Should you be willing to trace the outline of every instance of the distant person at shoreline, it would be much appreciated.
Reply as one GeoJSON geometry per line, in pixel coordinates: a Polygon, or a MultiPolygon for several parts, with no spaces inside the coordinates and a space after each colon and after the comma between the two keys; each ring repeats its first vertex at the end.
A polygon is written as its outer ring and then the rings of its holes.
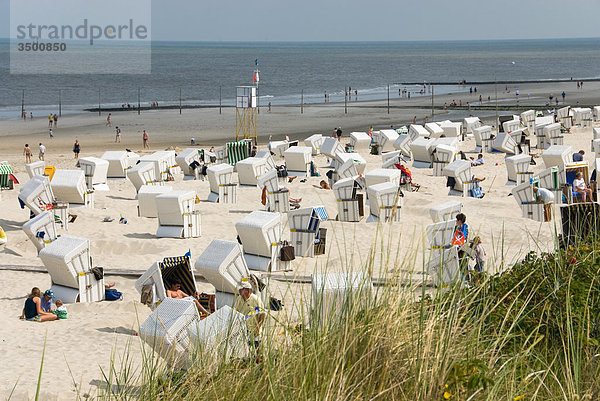
{"type": "Polygon", "coordinates": [[[80,147],[80,145],[77,139],[76,139],[73,147],[74,159],[79,159],[80,147]]]}
{"type": "Polygon", "coordinates": [[[31,111],[30,113],[30,120],[33,121],[34,119],[33,113],[31,111]]]}
{"type": "Polygon", "coordinates": [[[38,287],[34,287],[26,300],[22,313],[23,314],[19,317],[28,321],[40,322],[53,321],[58,319],[58,316],[50,312],[46,312],[42,310],[41,305],[41,292],[38,287]]]}
{"type": "Polygon", "coordinates": [[[54,124],[54,128],[57,128],[58,119],[58,115],[56,114],[53,115],[54,124]]]}
{"type": "Polygon", "coordinates": [[[24,150],[23,153],[26,159],[26,164],[28,164],[32,162],[31,158],[32,156],[32,154],[29,144],[25,144],[24,150]]]}
{"type": "Polygon", "coordinates": [[[48,127],[51,128],[52,128],[53,124],[53,115],[54,114],[50,113],[48,119],[49,119],[49,123],[48,127]]]}
{"type": "Polygon", "coordinates": [[[107,117],[106,127],[107,126],[111,126],[111,113],[109,113],[107,117]]]}
{"type": "Polygon", "coordinates": [[[149,136],[145,129],[144,131],[143,129],[143,148],[145,149],[149,149],[149,136]]]}
{"type": "Polygon", "coordinates": [[[342,132],[342,127],[338,127],[336,131],[336,136],[339,142],[340,140],[341,142],[342,132]]]}
{"type": "Polygon", "coordinates": [[[51,140],[54,136],[53,130],[51,129],[50,128],[48,133],[51,140]]]}
{"type": "Polygon", "coordinates": [[[116,133],[115,139],[115,143],[120,143],[121,141],[121,131],[119,127],[117,126],[115,130],[115,135],[116,133]]]}

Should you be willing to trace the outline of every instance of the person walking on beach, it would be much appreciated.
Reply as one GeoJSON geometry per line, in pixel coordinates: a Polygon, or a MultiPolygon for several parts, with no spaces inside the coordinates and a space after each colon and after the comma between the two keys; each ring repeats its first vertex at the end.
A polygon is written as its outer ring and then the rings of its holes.
{"type": "Polygon", "coordinates": [[[54,124],[54,128],[57,128],[58,119],[58,115],[56,114],[54,114],[53,117],[54,124]]]}
{"type": "Polygon", "coordinates": [[[23,155],[24,154],[26,158],[26,164],[28,164],[32,162],[31,158],[32,156],[31,150],[28,144],[25,144],[23,155]]]}
{"type": "Polygon", "coordinates": [[[342,130],[341,127],[338,127],[336,131],[336,134],[338,141],[341,141],[342,134],[342,130]]]}
{"type": "Polygon", "coordinates": [[[566,94],[564,90],[561,95],[563,100],[563,104],[565,101],[566,94]]]}
{"type": "Polygon", "coordinates": [[[51,128],[52,128],[53,124],[53,115],[54,114],[50,113],[48,119],[49,119],[49,123],[48,127],[51,128]]]}
{"type": "Polygon", "coordinates": [[[111,126],[111,113],[109,113],[107,117],[106,127],[107,126],[111,126]]]}
{"type": "Polygon", "coordinates": [[[143,148],[145,149],[149,149],[149,136],[145,129],[144,131],[143,129],[143,148]]]}
{"type": "Polygon", "coordinates": [[[77,139],[76,139],[73,147],[74,157],[75,159],[79,159],[80,147],[80,145],[77,139]]]}
{"type": "Polygon", "coordinates": [[[49,137],[51,140],[54,136],[53,130],[51,129],[49,129],[49,137]]]}
{"type": "Polygon", "coordinates": [[[121,141],[121,131],[117,125],[115,132],[116,133],[115,142],[116,143],[120,143],[121,141]]]}
{"type": "Polygon", "coordinates": [[[45,159],[46,147],[41,143],[39,143],[39,157],[38,155],[39,160],[44,161],[45,159]]]}
{"type": "Polygon", "coordinates": [[[33,114],[34,113],[30,112],[30,120],[33,121],[34,119],[33,114]]]}

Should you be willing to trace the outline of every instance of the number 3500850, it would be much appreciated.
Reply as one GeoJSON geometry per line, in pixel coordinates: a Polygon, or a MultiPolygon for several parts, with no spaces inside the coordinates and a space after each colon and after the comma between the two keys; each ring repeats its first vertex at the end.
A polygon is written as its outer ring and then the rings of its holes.
{"type": "Polygon", "coordinates": [[[46,51],[50,52],[52,51],[56,52],[61,51],[66,51],[67,47],[66,43],[46,43],[42,42],[42,43],[35,42],[31,43],[23,43],[21,42],[17,44],[18,51],[24,51],[28,52],[32,51],[36,52],[37,51],[42,52],[46,51]]]}

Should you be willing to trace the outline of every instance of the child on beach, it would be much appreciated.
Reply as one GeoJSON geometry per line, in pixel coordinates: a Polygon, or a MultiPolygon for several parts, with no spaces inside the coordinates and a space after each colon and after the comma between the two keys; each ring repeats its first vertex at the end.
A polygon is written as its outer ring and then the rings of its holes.
{"type": "Polygon", "coordinates": [[[471,244],[472,248],[474,246],[475,267],[474,265],[475,270],[479,272],[483,272],[485,265],[487,255],[484,247],[483,247],[481,238],[477,235],[473,240],[471,244]]]}
{"type": "Polygon", "coordinates": [[[56,305],[56,309],[51,312],[57,315],[58,319],[62,320],[67,319],[67,310],[62,301],[60,300],[56,300],[55,305],[56,305]]]}

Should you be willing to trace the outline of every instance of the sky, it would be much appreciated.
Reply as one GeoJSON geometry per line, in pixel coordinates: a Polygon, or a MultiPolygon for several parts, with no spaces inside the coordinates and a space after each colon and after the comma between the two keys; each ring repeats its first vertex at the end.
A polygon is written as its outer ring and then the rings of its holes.
{"type": "MultiPolygon", "coordinates": [[[[377,0],[142,0],[152,4],[152,40],[197,41],[401,41],[424,40],[474,40],[600,37],[600,0],[580,0],[576,2],[560,0],[377,0]]],[[[8,37],[10,23],[9,0],[0,0],[0,37],[8,37]]],[[[59,7],[61,0],[40,0],[54,8],[59,7]]],[[[98,0],[80,0],[85,2],[102,1],[98,0]]],[[[112,10],[106,9],[109,18],[112,10]]]]}

